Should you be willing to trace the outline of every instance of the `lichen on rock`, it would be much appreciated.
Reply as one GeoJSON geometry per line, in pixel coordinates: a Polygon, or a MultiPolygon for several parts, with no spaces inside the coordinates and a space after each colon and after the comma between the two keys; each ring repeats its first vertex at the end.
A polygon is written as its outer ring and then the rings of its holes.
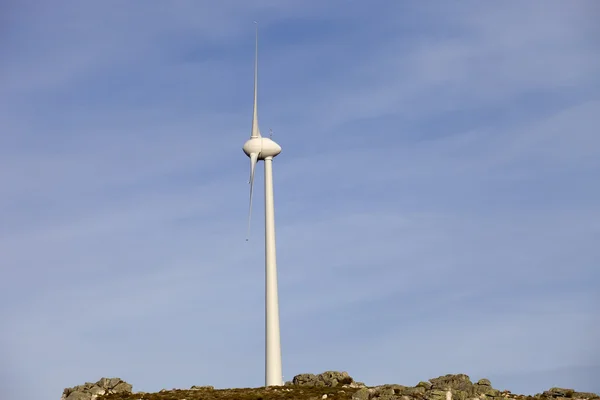
{"type": "Polygon", "coordinates": [[[296,375],[292,381],[292,385],[303,386],[316,386],[335,387],[339,385],[351,385],[355,381],[347,372],[331,371],[326,371],[317,375],[308,373],[296,375]]]}
{"type": "Polygon", "coordinates": [[[132,385],[119,378],[102,378],[95,383],[87,382],[83,384],[69,388],[64,389],[61,400],[94,400],[99,396],[115,393],[132,393],[132,385]]]}

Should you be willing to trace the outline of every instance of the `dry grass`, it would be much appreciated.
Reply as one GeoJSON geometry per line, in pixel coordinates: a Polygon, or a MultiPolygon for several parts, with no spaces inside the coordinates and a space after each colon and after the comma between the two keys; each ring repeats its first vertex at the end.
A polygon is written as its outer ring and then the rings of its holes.
{"type": "Polygon", "coordinates": [[[266,388],[253,388],[239,389],[207,390],[203,389],[199,390],[173,390],[156,393],[127,393],[113,394],[99,397],[98,400],[198,400],[321,400],[323,395],[327,395],[328,400],[351,400],[352,394],[358,390],[354,388],[326,387],[292,387],[266,388]]]}

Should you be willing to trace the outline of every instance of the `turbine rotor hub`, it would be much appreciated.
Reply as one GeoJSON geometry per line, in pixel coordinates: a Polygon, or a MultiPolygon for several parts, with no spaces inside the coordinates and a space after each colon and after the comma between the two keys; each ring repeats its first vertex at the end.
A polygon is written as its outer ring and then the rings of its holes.
{"type": "Polygon", "coordinates": [[[263,160],[270,157],[274,157],[281,153],[282,149],[276,142],[269,138],[257,137],[247,140],[243,147],[243,150],[246,155],[249,156],[253,153],[258,154],[258,160],[263,160]]]}

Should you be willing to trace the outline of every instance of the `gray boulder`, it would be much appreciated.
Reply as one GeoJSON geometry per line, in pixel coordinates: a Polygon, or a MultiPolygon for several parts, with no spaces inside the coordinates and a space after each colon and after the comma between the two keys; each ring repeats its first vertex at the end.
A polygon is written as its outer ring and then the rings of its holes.
{"type": "Polygon", "coordinates": [[[292,381],[292,385],[303,386],[312,386],[335,387],[339,385],[351,385],[355,381],[347,372],[331,371],[327,371],[317,375],[313,374],[300,374],[295,376],[292,381]]]}
{"type": "Polygon", "coordinates": [[[214,390],[214,386],[207,385],[201,386],[197,386],[195,385],[191,387],[190,390],[201,390],[210,391],[214,390]]]}
{"type": "Polygon", "coordinates": [[[535,394],[534,398],[555,399],[578,399],[582,400],[593,399],[600,399],[600,397],[597,393],[578,392],[573,389],[565,388],[554,387],[542,393],[535,394]]]}
{"type": "MultiPolygon", "coordinates": [[[[452,400],[463,400],[486,397],[490,397],[492,398],[500,396],[500,392],[492,387],[490,381],[486,379],[481,379],[475,384],[472,383],[468,375],[462,374],[449,374],[436,378],[430,379],[431,386],[430,391],[436,390],[439,391],[450,391],[452,395],[452,400]]],[[[433,397],[440,397],[441,393],[436,393],[433,397]]]]}
{"type": "Polygon", "coordinates": [[[428,391],[427,391],[424,397],[427,400],[446,400],[446,396],[447,390],[433,389],[428,391]]]}
{"type": "Polygon", "coordinates": [[[362,388],[358,390],[352,395],[352,400],[369,400],[370,398],[370,391],[366,388],[362,388]]]}
{"type": "Polygon", "coordinates": [[[132,391],[132,385],[126,382],[122,381],[121,381],[112,388],[108,389],[112,393],[123,393],[123,392],[127,393],[131,393],[132,391]]]}
{"type": "Polygon", "coordinates": [[[300,374],[293,377],[292,383],[293,385],[302,386],[315,386],[315,384],[318,380],[317,376],[315,374],[307,373],[305,374],[300,374]]]}
{"type": "Polygon", "coordinates": [[[64,389],[61,400],[94,400],[100,395],[116,393],[132,393],[132,385],[119,378],[102,378],[95,383],[88,382],[74,387],[64,389]]]}
{"type": "Polygon", "coordinates": [[[95,385],[89,389],[89,393],[93,395],[102,395],[106,393],[106,389],[101,387],[97,385],[95,385]]]}
{"type": "Polygon", "coordinates": [[[106,387],[113,388],[121,382],[123,381],[119,378],[115,377],[114,378],[110,378],[108,381],[107,386],[103,386],[106,387]]]}
{"type": "Polygon", "coordinates": [[[66,400],[91,400],[92,398],[92,394],[88,392],[84,392],[74,391],[69,394],[66,398],[66,400]]]}
{"type": "Polygon", "coordinates": [[[487,379],[483,378],[485,379],[480,379],[474,386],[474,393],[479,396],[481,395],[485,395],[491,397],[496,397],[500,396],[500,391],[496,389],[495,389],[491,386],[491,382],[487,379]]]}
{"type": "Polygon", "coordinates": [[[468,376],[464,374],[449,374],[436,378],[430,379],[431,384],[433,389],[437,389],[444,390],[452,389],[460,391],[471,392],[473,391],[473,384],[468,376]]]}
{"type": "Polygon", "coordinates": [[[549,397],[562,397],[571,398],[575,392],[575,390],[574,389],[570,389],[554,387],[546,391],[542,394],[549,397]]]}
{"type": "Polygon", "coordinates": [[[583,392],[574,392],[572,397],[576,399],[599,399],[600,397],[599,395],[595,393],[583,392]]]}
{"type": "Polygon", "coordinates": [[[384,386],[380,386],[373,388],[373,397],[384,397],[396,395],[395,394],[394,388],[389,385],[382,385],[384,386]]]}

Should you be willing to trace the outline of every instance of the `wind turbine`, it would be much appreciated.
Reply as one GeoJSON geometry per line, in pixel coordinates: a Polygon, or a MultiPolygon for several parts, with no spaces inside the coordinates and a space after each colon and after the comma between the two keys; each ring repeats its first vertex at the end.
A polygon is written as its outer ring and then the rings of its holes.
{"type": "Polygon", "coordinates": [[[254,77],[254,96],[252,126],[250,139],[243,144],[243,151],[250,159],[250,197],[248,219],[248,236],[249,236],[255,168],[258,161],[263,160],[264,164],[265,177],[264,181],[265,187],[265,311],[266,316],[265,323],[266,336],[265,341],[265,386],[283,386],[280,335],[276,261],[274,209],[272,166],[273,158],[281,152],[281,147],[271,139],[262,137],[258,126],[257,103],[258,34],[258,27],[256,33],[254,77]]]}

